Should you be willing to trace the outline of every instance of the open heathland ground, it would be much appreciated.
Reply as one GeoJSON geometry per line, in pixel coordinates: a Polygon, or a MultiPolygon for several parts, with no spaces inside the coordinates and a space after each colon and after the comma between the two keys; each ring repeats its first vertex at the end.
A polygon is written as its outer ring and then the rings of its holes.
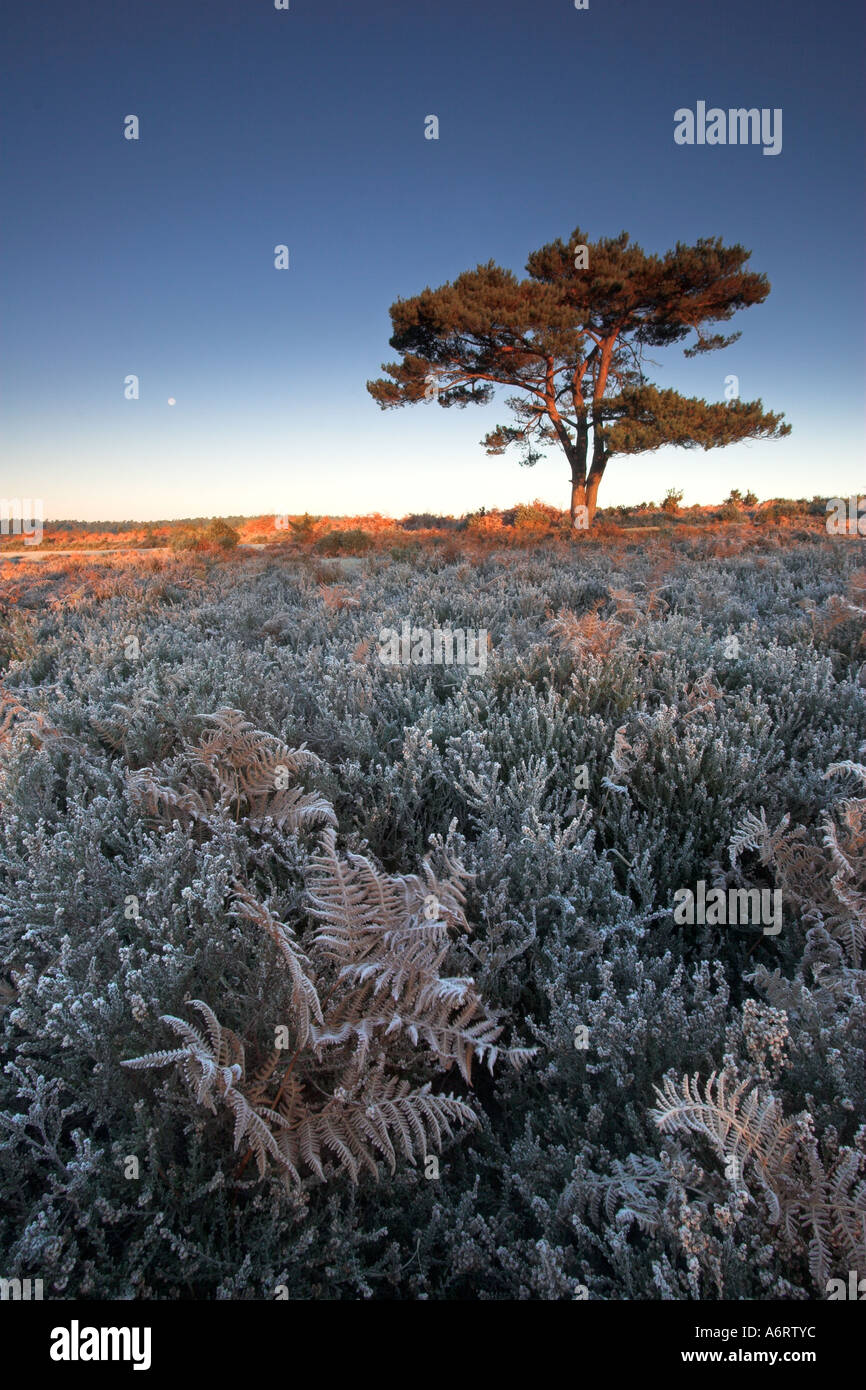
{"type": "Polygon", "coordinates": [[[0,1265],[7,1278],[41,1276],[49,1298],[817,1299],[866,1262],[866,541],[826,534],[820,505],[807,524],[781,515],[703,533],[656,516],[661,532],[560,539],[555,518],[526,518],[517,547],[502,520],[426,540],[424,523],[371,543],[324,541],[335,529],[296,517],[279,551],[206,551],[0,565],[0,1036],[0,1265]],[[781,896],[781,919],[680,921],[676,903],[702,885],[740,903],[739,889],[781,896]],[[434,634],[450,634],[455,661],[435,658],[434,634]]]}

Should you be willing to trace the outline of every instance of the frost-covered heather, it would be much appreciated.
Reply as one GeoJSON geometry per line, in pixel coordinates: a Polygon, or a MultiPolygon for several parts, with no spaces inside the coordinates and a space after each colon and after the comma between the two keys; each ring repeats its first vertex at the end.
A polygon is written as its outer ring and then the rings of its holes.
{"type": "Polygon", "coordinates": [[[451,561],[428,551],[403,560],[375,556],[328,576],[290,557],[16,570],[5,580],[0,607],[1,696],[0,989],[0,1275],[44,1278],[46,1297],[273,1298],[281,1285],[291,1298],[824,1298],[826,1277],[866,1271],[866,1249],[851,1253],[866,1146],[866,984],[862,949],[866,869],[858,764],[866,763],[866,546],[859,541],[769,536],[746,549],[721,540],[598,544],[451,561]],[[216,709],[238,709],[258,728],[324,760],[309,786],[334,805],[341,851],[363,851],[391,875],[416,872],[432,838],[471,873],[465,910],[474,932],[454,947],[453,973],[471,975],[514,1046],[538,1049],[529,1065],[449,1074],[444,1088],[469,1100],[480,1122],[444,1145],[438,1179],[404,1161],[353,1184],[339,1171],[290,1191],[233,1151],[230,1117],[198,1107],[175,1072],[129,1072],[120,1061],[177,1045],[159,1015],[189,1018],[188,1000],[203,999],[244,1039],[265,1028],[274,964],[254,926],[229,910],[239,880],[302,933],[307,909],[303,876],[317,836],[263,836],[227,801],[205,836],[143,816],[130,773],[150,766],[177,773],[216,709]],[[674,893],[697,884],[783,889],[782,932],[673,922],[674,893]],[[378,633],[409,618],[421,628],[487,630],[485,673],[441,665],[383,666],[378,633]],[[705,1090],[713,1072],[758,1088],[753,1130],[705,1090]],[[704,1110],[692,1126],[671,1108],[670,1089],[697,1072],[704,1110]]]}

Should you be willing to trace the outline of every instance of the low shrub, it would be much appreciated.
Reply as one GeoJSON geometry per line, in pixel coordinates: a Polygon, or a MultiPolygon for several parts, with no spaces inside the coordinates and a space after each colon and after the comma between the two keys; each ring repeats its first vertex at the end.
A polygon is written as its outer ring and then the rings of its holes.
{"type": "Polygon", "coordinates": [[[374,548],[374,540],[366,531],[352,528],[345,530],[331,530],[322,535],[314,544],[313,548],[316,553],[330,557],[342,555],[364,555],[374,548]]]}

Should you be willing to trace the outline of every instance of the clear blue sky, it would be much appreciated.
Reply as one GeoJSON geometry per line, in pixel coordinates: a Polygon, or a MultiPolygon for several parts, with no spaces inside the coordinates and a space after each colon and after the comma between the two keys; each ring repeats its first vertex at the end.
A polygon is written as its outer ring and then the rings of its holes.
{"type": "Polygon", "coordinates": [[[528,472],[508,455],[490,459],[478,442],[507,407],[441,410],[434,403],[381,413],[364,388],[390,358],[388,305],[492,258],[522,275],[529,251],[581,225],[591,238],[627,231],[649,252],[708,235],[743,243],[773,286],[768,301],[734,317],[740,343],[695,361],[665,352],[656,381],[720,401],[728,373],[738,375],[741,396],[787,414],[790,438],[709,452],[672,450],[610,462],[600,504],[659,498],[670,485],[684,488],[686,502],[719,500],[734,485],[762,496],[865,492],[863,397],[863,16],[852,0],[654,0],[594,0],[581,12],[568,0],[295,0],[282,12],[269,0],[33,0],[5,7],[2,85],[2,497],[42,497],[46,518],[110,519],[285,512],[456,512],[539,497],[568,506],[567,464],[557,453],[528,472]],[[679,147],[673,141],[674,109],[697,104],[783,109],[783,150],[774,158],[757,147],[679,147]],[[140,140],[123,139],[125,115],[140,117],[140,140]],[[424,140],[424,116],[439,116],[440,140],[424,140]],[[290,269],[274,269],[274,245],[289,245],[290,269]],[[139,375],[140,400],[124,400],[124,378],[139,375]]]}

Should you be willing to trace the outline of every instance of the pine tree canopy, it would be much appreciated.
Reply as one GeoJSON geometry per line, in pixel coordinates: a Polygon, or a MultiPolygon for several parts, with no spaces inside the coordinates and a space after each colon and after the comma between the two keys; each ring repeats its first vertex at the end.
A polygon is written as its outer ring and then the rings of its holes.
{"type": "Polygon", "coordinates": [[[532,444],[559,443],[570,461],[572,487],[571,514],[575,526],[588,525],[594,514],[599,484],[610,455],[648,452],[667,444],[708,449],[747,439],[778,438],[791,432],[782,415],[764,411],[761,400],[712,403],[654,387],[644,372],[645,349],[671,346],[694,335],[686,357],[727,347],[741,336],[714,331],[741,309],[764,301],[771,290],[767,276],[744,269],[751,252],[738,245],[724,247],[720,238],[701,238],[693,246],[680,243],[662,256],[647,254],[625,234],[590,243],[578,227],[567,244],[558,239],[529,255],[525,280],[489,261],[443,285],[395,302],[390,309],[393,331],[389,346],[401,354],[401,361],[382,364],[387,376],[367,383],[368,391],[383,409],[435,398],[442,407],[489,403],[500,384],[518,393],[506,398],[515,422],[496,426],[482,441],[490,455],[517,444],[526,466],[542,457],[532,444]]]}

